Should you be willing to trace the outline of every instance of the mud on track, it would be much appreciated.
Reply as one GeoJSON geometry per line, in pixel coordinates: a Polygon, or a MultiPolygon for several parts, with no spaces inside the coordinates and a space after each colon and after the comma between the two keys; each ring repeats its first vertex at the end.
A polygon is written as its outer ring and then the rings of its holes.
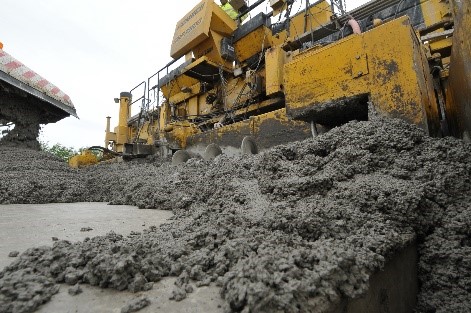
{"type": "Polygon", "coordinates": [[[2,148],[0,163],[0,203],[28,203],[101,201],[172,210],[175,215],[172,223],[126,237],[114,233],[77,243],[58,241],[51,247],[32,248],[21,254],[18,259],[0,273],[0,312],[29,312],[50,298],[55,292],[54,282],[84,283],[122,290],[144,290],[164,276],[179,276],[174,293],[176,297],[184,297],[192,288],[215,282],[220,288],[228,311],[261,312],[307,312],[338,303],[342,297],[357,297],[366,291],[369,276],[382,267],[395,253],[415,240],[419,246],[419,279],[418,312],[469,312],[471,308],[471,154],[471,146],[455,139],[431,139],[415,127],[397,120],[380,120],[367,122],[352,122],[314,139],[278,147],[253,157],[235,158],[219,157],[212,163],[194,159],[179,167],[160,162],[136,162],[101,165],[82,170],[73,170],[49,155],[29,150],[2,148]]]}

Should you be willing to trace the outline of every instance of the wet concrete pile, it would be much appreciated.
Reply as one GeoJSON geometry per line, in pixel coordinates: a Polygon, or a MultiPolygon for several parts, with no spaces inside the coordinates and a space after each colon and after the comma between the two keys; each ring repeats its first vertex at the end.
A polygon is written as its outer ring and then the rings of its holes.
{"type": "Polygon", "coordinates": [[[81,175],[77,170],[71,169],[60,159],[48,153],[29,149],[21,147],[16,147],[9,144],[5,146],[0,145],[0,203],[4,204],[17,203],[31,204],[44,203],[56,203],[79,202],[82,196],[86,196],[88,192],[84,189],[86,186],[81,175]]]}
{"type": "MultiPolygon", "coordinates": [[[[21,254],[17,260],[0,273],[0,312],[27,312],[49,298],[54,292],[25,286],[20,292],[10,287],[16,282],[30,282],[33,278],[25,273],[34,273],[34,287],[38,280],[49,286],[54,282],[85,283],[121,290],[144,291],[165,275],[179,276],[172,297],[179,301],[196,287],[214,283],[221,287],[221,294],[227,304],[226,310],[237,312],[298,312],[321,311],[340,303],[340,299],[358,297],[367,291],[369,277],[399,251],[414,241],[418,242],[420,292],[418,296],[417,312],[470,312],[471,303],[471,146],[454,139],[431,139],[413,126],[400,121],[351,122],[312,140],[277,147],[258,156],[233,159],[221,156],[212,163],[193,159],[183,166],[175,167],[165,163],[122,163],[96,166],[79,172],[63,168],[56,173],[62,179],[50,180],[51,187],[43,186],[45,191],[69,177],[70,185],[58,184],[63,191],[44,196],[39,190],[35,195],[39,202],[61,199],[80,201],[110,201],[117,204],[130,204],[145,208],[172,209],[175,215],[171,223],[125,237],[114,233],[75,243],[60,240],[51,247],[33,248],[21,254]]],[[[5,183],[5,175],[25,192],[33,189],[21,169],[14,166],[5,167],[1,161],[0,202],[34,202],[33,198],[13,192],[5,183]]],[[[34,162],[24,162],[25,166],[33,167],[34,162]]]]}

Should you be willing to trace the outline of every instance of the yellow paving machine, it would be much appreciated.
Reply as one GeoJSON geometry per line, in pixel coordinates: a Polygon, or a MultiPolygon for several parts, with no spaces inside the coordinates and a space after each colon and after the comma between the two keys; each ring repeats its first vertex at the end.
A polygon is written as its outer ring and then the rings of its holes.
{"type": "Polygon", "coordinates": [[[471,62],[469,36],[466,29],[471,29],[470,2],[454,0],[374,0],[348,13],[342,0],[323,1],[259,0],[251,4],[245,1],[228,1],[238,15],[232,17],[212,0],[202,0],[177,23],[170,51],[173,60],[145,81],[114,99],[119,105],[119,123],[112,131],[107,117],[105,147],[125,157],[145,156],[150,154],[173,155],[173,163],[181,163],[196,155],[211,159],[220,154],[254,153],[281,143],[305,139],[352,120],[368,120],[372,114],[400,118],[417,125],[433,136],[453,136],[469,140],[471,128],[471,62]],[[131,115],[132,107],[140,105],[139,114],[131,115]]]}

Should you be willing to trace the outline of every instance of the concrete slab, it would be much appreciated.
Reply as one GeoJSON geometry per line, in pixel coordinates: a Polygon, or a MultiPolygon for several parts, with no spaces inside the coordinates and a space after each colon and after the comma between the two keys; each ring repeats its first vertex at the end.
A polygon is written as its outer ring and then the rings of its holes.
{"type": "Polygon", "coordinates": [[[152,290],[145,292],[132,293],[126,291],[120,292],[113,290],[82,285],[83,293],[75,296],[69,295],[67,291],[70,286],[62,285],[59,293],[53,297],[52,301],[40,307],[37,313],[48,313],[52,312],[71,313],[119,313],[129,300],[145,296],[150,300],[151,304],[138,312],[147,313],[155,312],[158,313],[169,313],[176,312],[189,313],[206,312],[210,313],[223,312],[221,307],[223,302],[219,294],[218,288],[212,287],[207,287],[195,288],[195,291],[185,299],[179,302],[169,300],[175,279],[170,279],[165,279],[160,282],[155,284],[152,290]]]}
{"type": "Polygon", "coordinates": [[[132,231],[140,231],[153,225],[157,226],[163,223],[173,214],[169,211],[155,210],[140,210],[132,206],[123,206],[107,205],[107,203],[67,203],[69,204],[0,205],[0,239],[0,268],[4,267],[13,261],[8,255],[10,251],[15,250],[21,252],[32,247],[44,245],[53,245],[52,237],[56,237],[61,240],[81,241],[87,237],[92,237],[105,234],[111,231],[122,234],[127,235],[132,231]],[[82,228],[91,228],[91,231],[81,231],[82,228]]]}
{"type": "MultiPolygon", "coordinates": [[[[15,259],[7,256],[12,250],[21,252],[29,248],[44,245],[53,245],[52,236],[62,240],[80,241],[86,238],[107,234],[110,230],[120,234],[127,235],[132,231],[140,231],[153,225],[157,226],[167,221],[172,215],[171,211],[153,210],[141,210],[132,206],[116,206],[105,203],[70,203],[66,204],[14,205],[0,205],[0,268],[4,268],[15,259]],[[82,228],[91,228],[91,231],[81,231],[82,228]]],[[[42,306],[37,312],[98,312],[109,313],[120,312],[122,307],[129,301],[142,295],[147,296],[151,304],[139,312],[221,312],[222,300],[219,295],[219,289],[214,287],[195,288],[194,292],[181,302],[177,302],[169,300],[175,279],[169,278],[153,285],[153,290],[138,293],[124,292],[81,285],[84,292],[76,296],[69,295],[67,291],[70,286],[62,285],[59,293],[53,297],[52,301],[42,306]]]]}

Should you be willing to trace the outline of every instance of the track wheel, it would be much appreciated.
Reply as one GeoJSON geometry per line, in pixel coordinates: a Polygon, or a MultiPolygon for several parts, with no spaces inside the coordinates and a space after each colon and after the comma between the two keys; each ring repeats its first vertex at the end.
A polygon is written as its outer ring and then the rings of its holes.
{"type": "Polygon", "coordinates": [[[253,137],[247,136],[245,138],[244,136],[241,146],[241,151],[243,155],[249,155],[258,154],[258,148],[256,143],[253,137]]]}
{"type": "Polygon", "coordinates": [[[172,165],[178,165],[187,162],[191,157],[191,156],[187,151],[183,150],[179,150],[175,152],[172,157],[172,165]]]}
{"type": "Polygon", "coordinates": [[[207,161],[212,160],[222,153],[222,151],[220,147],[216,144],[211,144],[207,146],[204,152],[203,158],[207,161]]]}

